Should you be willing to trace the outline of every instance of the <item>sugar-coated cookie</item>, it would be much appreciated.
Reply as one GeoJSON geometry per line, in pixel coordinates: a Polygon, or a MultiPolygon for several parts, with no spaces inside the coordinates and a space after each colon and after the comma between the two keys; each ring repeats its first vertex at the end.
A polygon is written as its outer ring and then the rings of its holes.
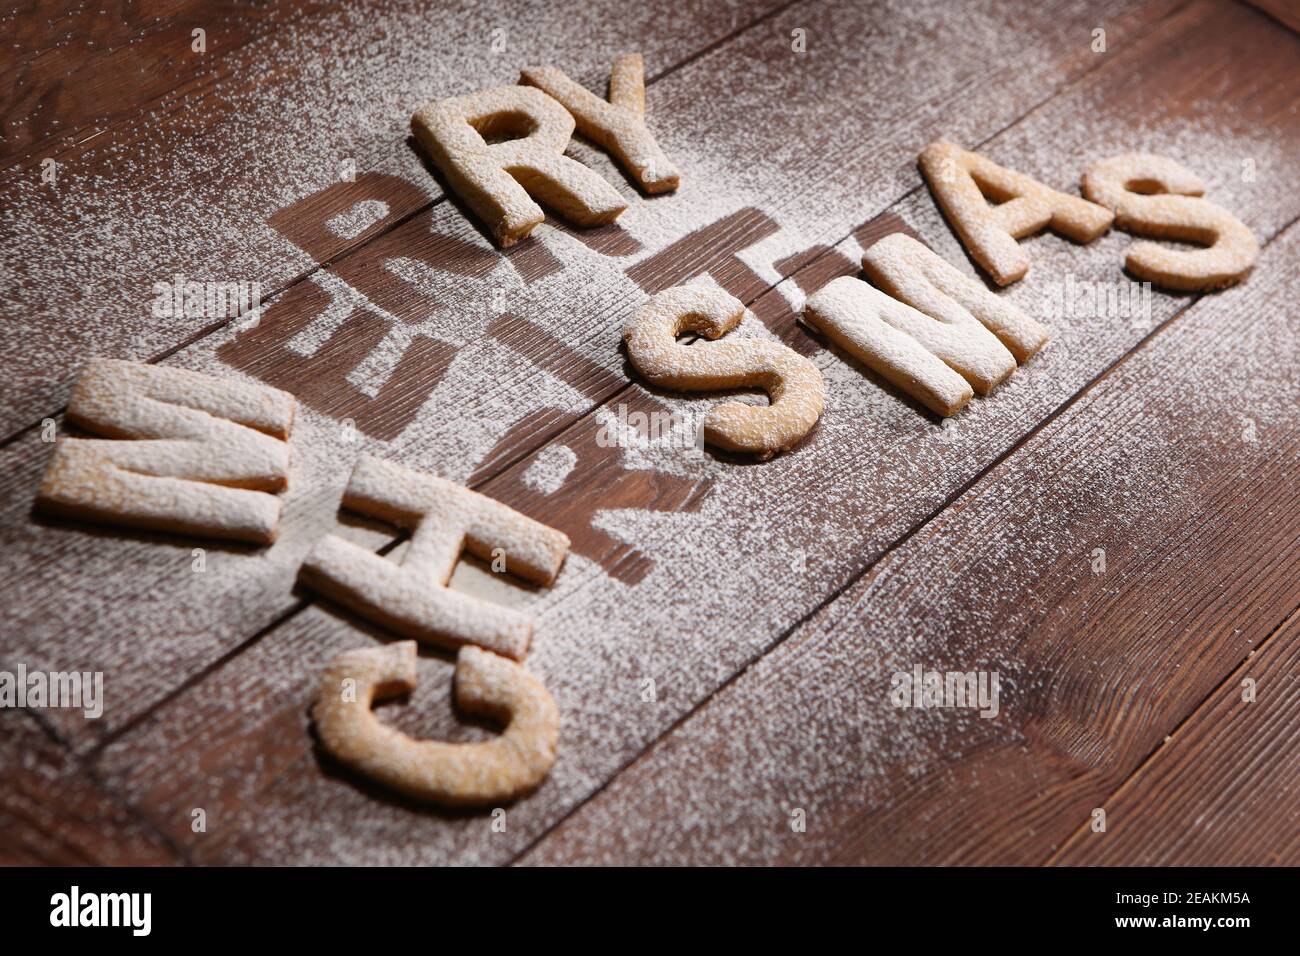
{"type": "Polygon", "coordinates": [[[941,140],[927,146],[920,155],[919,165],[937,201],[973,259],[982,266],[1000,287],[1020,280],[1029,269],[1029,258],[1016,240],[1045,228],[1086,244],[1108,231],[1114,217],[1110,210],[1085,199],[1056,191],[1025,175],[1003,167],[982,156],[941,140]],[[991,206],[988,198],[1000,204],[991,206]]]}
{"type": "Polygon", "coordinates": [[[897,298],[853,277],[839,277],[808,298],[803,319],[878,374],[941,416],[950,416],[962,408],[976,391],[984,395],[1015,370],[1017,360],[1027,360],[1048,338],[1047,330],[1013,305],[962,274],[921,243],[899,232],[876,242],[863,256],[863,267],[872,280],[897,298]]]}
{"type": "Polygon", "coordinates": [[[970,324],[974,318],[996,336],[1020,364],[1024,363],[1048,341],[1050,332],[1007,298],[989,290],[982,282],[965,275],[920,241],[904,233],[894,233],[880,239],[863,253],[862,265],[871,282],[888,294],[933,318],[951,325],[970,324]]]}
{"type": "Polygon", "coordinates": [[[675,190],[681,181],[678,171],[661,149],[645,123],[644,66],[641,53],[618,56],[612,69],[608,102],[603,100],[572,80],[560,69],[553,67],[530,67],[521,71],[521,82],[539,88],[558,101],[575,117],[577,132],[599,145],[616,158],[643,190],[651,194],[675,190]]]}
{"type": "Polygon", "coordinates": [[[275,539],[281,510],[281,500],[273,494],[287,486],[290,458],[288,439],[294,418],[296,399],[282,390],[175,368],[109,359],[92,359],[85,365],[74,388],[65,417],[69,423],[105,439],[62,438],[57,445],[37,496],[36,507],[44,513],[103,523],[266,544],[275,539]]]}
{"type": "Polygon", "coordinates": [[[676,390],[706,391],[755,386],[768,392],[770,405],[761,407],[731,401],[711,408],[704,419],[704,440],[718,447],[768,458],[795,445],[815,425],[824,407],[824,383],[820,371],[812,362],[780,343],[757,339],[683,344],[676,341],[681,332],[695,332],[716,340],[737,326],[745,313],[743,303],[717,286],[699,283],[662,290],[647,302],[624,327],[624,338],[631,364],[653,385],[676,390]]]}
{"type": "Polygon", "coordinates": [[[401,566],[334,534],[319,541],[300,569],[302,582],[362,615],[410,638],[450,648],[472,643],[517,660],[527,655],[534,624],[529,615],[446,588],[463,549],[487,561],[504,560],[504,570],[537,584],[552,584],[567,554],[570,540],[562,533],[525,516],[499,502],[441,478],[367,455],[356,463],[343,498],[343,507],[394,524],[413,533],[401,566]]]}
{"type": "Polygon", "coordinates": [[[1191,291],[1218,289],[1238,282],[1249,273],[1259,253],[1259,245],[1249,228],[1228,210],[1202,197],[1206,187],[1196,174],[1169,157],[1150,154],[1125,154],[1095,163],[1083,176],[1083,192],[1092,200],[1114,210],[1118,227],[1134,234],[1201,244],[1209,248],[1194,250],[1169,249],[1152,242],[1135,242],[1127,251],[1125,265],[1134,276],[1168,289],[1191,291]]]}
{"type": "Polygon", "coordinates": [[[517,663],[468,645],[458,651],[455,675],[456,705],[467,714],[483,716],[505,723],[502,735],[483,743],[452,743],[415,739],[380,722],[371,709],[372,702],[411,691],[417,683],[416,643],[405,641],[385,646],[348,651],[335,658],[323,672],[312,714],[323,748],[340,762],[371,779],[415,799],[450,806],[478,806],[512,800],[537,787],[555,762],[560,719],[554,700],[544,686],[517,663]]]}
{"type": "Polygon", "coordinates": [[[594,226],[612,222],[627,206],[612,185],[580,163],[563,155],[574,129],[575,119],[562,105],[539,89],[523,86],[495,88],[429,103],[414,114],[411,124],[414,135],[448,183],[449,187],[487,224],[500,246],[509,246],[528,235],[545,217],[531,193],[576,226],[594,226]],[[521,138],[492,143],[491,137],[519,134],[521,138]]]}

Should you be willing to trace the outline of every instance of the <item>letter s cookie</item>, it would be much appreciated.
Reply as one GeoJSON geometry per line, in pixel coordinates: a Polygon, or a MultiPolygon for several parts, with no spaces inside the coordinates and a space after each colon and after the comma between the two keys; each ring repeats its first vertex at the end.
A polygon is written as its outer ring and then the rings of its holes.
{"type": "Polygon", "coordinates": [[[1232,285],[1250,273],[1260,248],[1251,231],[1229,211],[1203,197],[1205,185],[1195,173],[1168,157],[1151,154],[1125,154],[1095,163],[1083,176],[1082,190],[1089,199],[1115,210],[1117,227],[1136,234],[1207,245],[1199,250],[1170,249],[1151,242],[1135,242],[1127,252],[1125,266],[1135,276],[1165,288],[1186,291],[1212,290],[1232,285]]]}

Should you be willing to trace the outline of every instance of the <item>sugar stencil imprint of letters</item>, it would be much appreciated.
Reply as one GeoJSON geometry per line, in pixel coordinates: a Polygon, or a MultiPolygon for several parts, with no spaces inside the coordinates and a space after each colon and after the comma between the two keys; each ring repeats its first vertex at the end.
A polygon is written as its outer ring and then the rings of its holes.
{"type": "Polygon", "coordinates": [[[1023,174],[1008,169],[943,139],[924,148],[918,162],[937,202],[971,255],[1001,287],[1022,279],[1029,269],[1029,257],[1016,240],[1047,228],[1082,243],[1089,243],[1108,231],[1115,216],[1108,208],[1052,189],[1023,174]],[[1000,204],[991,207],[986,197],[1000,204]]]}
{"type": "Polygon", "coordinates": [[[897,299],[854,277],[837,277],[808,299],[804,319],[858,360],[939,415],[950,416],[962,408],[976,391],[985,395],[1046,343],[1049,332],[1017,307],[961,273],[920,242],[900,233],[880,239],[863,256],[863,267],[872,280],[897,299]]]}
{"type": "Polygon", "coordinates": [[[472,646],[462,646],[457,655],[454,690],[457,706],[466,714],[484,716],[505,723],[502,735],[482,743],[453,743],[415,739],[381,723],[370,708],[374,701],[414,690],[417,677],[416,642],[406,641],[385,646],[347,651],[335,658],[323,673],[312,713],[324,750],[352,769],[413,798],[450,806],[478,806],[515,799],[539,785],[555,762],[560,718],[553,698],[539,681],[514,662],[472,646]]]}
{"type": "Polygon", "coordinates": [[[723,289],[704,283],[673,287],[657,294],[630,319],[623,333],[631,363],[651,384],[672,389],[708,391],[744,387],[762,387],[772,401],[766,408],[732,401],[710,408],[704,422],[704,441],[726,450],[754,454],[764,459],[791,448],[808,433],[821,415],[824,405],[824,384],[820,371],[812,362],[782,344],[758,339],[698,343],[687,347],[676,338],[689,330],[718,340],[740,323],[745,311],[742,303],[723,289]]]}
{"type": "Polygon", "coordinates": [[[523,660],[531,642],[533,623],[530,616],[450,589],[446,586],[463,550],[490,562],[498,548],[504,556],[507,571],[534,583],[550,586],[557,575],[571,544],[567,536],[517,512],[502,503],[443,479],[364,454],[356,463],[343,497],[343,507],[393,524],[413,533],[401,566],[365,548],[332,534],[317,543],[299,571],[304,583],[362,615],[410,638],[450,649],[471,643],[516,660],[523,660]]]}
{"type": "Polygon", "coordinates": [[[91,359],[81,371],[65,415],[69,423],[104,438],[90,439],[66,437],[59,441],[38,493],[36,508],[48,514],[152,530],[197,534],[258,544],[271,544],[277,532],[282,503],[274,493],[287,487],[290,457],[288,442],[296,406],[294,397],[276,388],[219,378],[182,369],[108,359],[91,359]]]}
{"type": "Polygon", "coordinates": [[[1200,244],[1209,247],[1197,250],[1168,249],[1153,242],[1136,242],[1127,250],[1125,266],[1137,277],[1166,288],[1182,291],[1212,290],[1234,284],[1250,273],[1260,249],[1253,234],[1233,213],[1202,197],[1206,189],[1200,177],[1171,158],[1150,154],[1125,154],[1095,163],[1083,176],[1083,192],[1091,199],[1114,210],[1118,227],[1130,233],[1200,244]]]}
{"type": "Polygon", "coordinates": [[[530,234],[544,219],[544,212],[529,194],[534,194],[567,220],[582,227],[611,223],[627,206],[617,191],[599,175],[564,154],[575,127],[575,119],[562,105],[538,88],[516,86],[499,87],[429,103],[413,115],[411,122],[413,133],[453,190],[487,224],[500,246],[509,246],[530,234]],[[521,135],[503,142],[488,142],[499,135],[521,135]]]}
{"type": "Polygon", "coordinates": [[[644,191],[654,194],[675,190],[680,182],[680,174],[659,146],[645,122],[644,62],[640,53],[622,55],[614,62],[609,83],[609,101],[604,101],[572,80],[560,69],[553,67],[531,67],[521,71],[521,82],[539,88],[558,101],[574,116],[578,133],[598,144],[617,159],[644,191]]]}

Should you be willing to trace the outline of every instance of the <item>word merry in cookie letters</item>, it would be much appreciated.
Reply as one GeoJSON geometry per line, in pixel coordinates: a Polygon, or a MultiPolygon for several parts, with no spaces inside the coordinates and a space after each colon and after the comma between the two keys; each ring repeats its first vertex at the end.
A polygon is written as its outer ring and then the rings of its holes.
{"type": "Polygon", "coordinates": [[[50,925],[54,927],[129,927],[136,937],[148,936],[151,931],[151,893],[82,893],[77,885],[73,885],[68,893],[56,893],[51,898],[50,925]]]}

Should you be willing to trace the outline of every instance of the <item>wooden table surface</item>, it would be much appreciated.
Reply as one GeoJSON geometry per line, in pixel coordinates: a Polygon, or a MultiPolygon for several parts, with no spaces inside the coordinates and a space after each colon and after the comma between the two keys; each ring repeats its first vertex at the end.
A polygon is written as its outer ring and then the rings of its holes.
{"type": "MultiPolygon", "coordinates": [[[[980,2],[529,2],[29,0],[6,12],[0,75],[0,669],[102,671],[107,702],[100,720],[70,710],[0,711],[0,861],[12,863],[754,863],[1295,864],[1300,862],[1300,361],[1300,14],[1287,0],[984,0],[980,2]],[[321,755],[307,715],[320,667],[338,651],[392,638],[294,584],[304,553],[329,530],[398,556],[404,537],[337,512],[351,463],[363,450],[463,482],[569,534],[574,549],[554,588],[528,590],[465,560],[452,585],[528,610],[538,622],[529,668],[547,684],[563,712],[560,757],[545,784],[504,813],[447,813],[392,797],[321,755]],[[1057,188],[1074,192],[1088,164],[1124,151],[1162,152],[1191,167],[1260,240],[1263,252],[1249,280],[1223,293],[1153,294],[1136,314],[1075,308],[1063,289],[1125,285],[1123,232],[1082,247],[1049,233],[1025,241],[1032,271],[1003,293],[1052,328],[1052,343],[992,394],[943,423],[795,322],[802,299],[834,276],[856,274],[861,247],[903,229],[977,276],[915,168],[919,150],[945,136],[1057,188]],[[263,550],[37,518],[31,504],[53,446],[41,439],[88,355],[138,359],[273,384],[300,398],[281,538],[263,550]],[[552,64],[602,92],[615,55],[645,53],[648,123],[685,178],[677,194],[643,198],[602,152],[576,140],[569,151],[617,186],[630,206],[615,226],[584,232],[550,221],[503,253],[442,187],[408,134],[409,115],[427,100],[515,82],[523,65],[552,64]],[[628,412],[697,409],[716,398],[650,392],[632,378],[619,345],[622,323],[653,292],[706,273],[750,307],[743,334],[774,337],[810,357],[827,378],[826,416],[795,451],[763,465],[665,447],[606,448],[599,430],[628,412]],[[999,715],[892,707],[891,674],[923,668],[999,673],[999,715]],[[264,307],[257,320],[152,316],[153,283],[186,278],[260,282],[264,307]]],[[[418,690],[380,709],[384,720],[415,736],[472,741],[493,731],[458,719],[449,700],[451,657],[422,649],[418,690]]]]}

